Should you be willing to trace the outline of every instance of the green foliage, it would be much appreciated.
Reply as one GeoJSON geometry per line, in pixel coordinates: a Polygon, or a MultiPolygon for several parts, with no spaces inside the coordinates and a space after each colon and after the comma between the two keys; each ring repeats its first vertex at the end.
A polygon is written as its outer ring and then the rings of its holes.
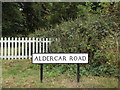
{"type": "MultiPolygon", "coordinates": [[[[18,35],[18,33],[23,35],[23,33],[32,37],[39,37],[37,36],[52,38],[52,39],[57,38],[57,41],[53,41],[50,47],[50,51],[48,52],[55,53],[88,53],[89,57],[89,65],[85,64],[87,65],[82,64],[81,67],[81,75],[110,75],[119,76],[118,72],[117,74],[118,68],[118,63],[117,65],[119,58],[119,51],[120,43],[119,45],[120,35],[120,16],[120,3],[102,3],[98,2],[74,3],[68,2],[70,3],[58,3],[60,2],[54,3],[28,3],[24,3],[20,2],[22,3],[3,3],[3,33],[7,35],[18,35]],[[13,33],[12,34],[8,33],[8,31],[13,33]],[[19,10],[21,7],[22,11],[19,10]],[[14,16],[11,18],[12,14],[14,16]],[[6,8],[6,6],[8,7],[10,8],[6,8]],[[18,32],[16,31],[14,30],[18,30],[18,32]],[[32,34],[28,33],[32,32],[32,34]],[[10,11],[9,13],[7,12],[10,11]]],[[[74,67],[76,66],[74,65],[62,65],[56,64],[54,65],[46,65],[46,70],[51,70],[51,72],[49,76],[55,76],[54,72],[56,72],[58,76],[60,73],[65,73],[68,69],[69,75],[75,75],[76,71],[74,67]],[[58,71],[54,70],[56,69],[60,70],[58,71]]],[[[36,67],[35,69],[38,67],[34,66],[29,66],[32,67],[36,67]]]]}
{"type": "Polygon", "coordinates": [[[3,9],[2,16],[2,23],[3,21],[2,26],[2,31],[4,36],[10,36],[8,35],[13,36],[14,36],[18,34],[19,32],[23,31],[24,33],[24,29],[25,29],[23,25],[24,19],[24,18],[21,14],[20,9],[19,11],[20,7],[19,4],[15,3],[5,3],[1,4],[3,5],[2,11],[3,9]]]}
{"type": "MultiPolygon", "coordinates": [[[[95,2],[84,2],[80,3],[76,2],[50,2],[46,3],[42,2],[15,2],[17,3],[9,2],[10,3],[4,2],[3,5],[2,9],[3,25],[3,35],[6,36],[26,36],[30,33],[32,33],[37,29],[44,28],[48,28],[46,29],[56,26],[56,24],[59,24],[65,21],[74,20],[77,18],[81,18],[82,20],[86,20],[88,19],[90,15],[88,14],[99,14],[104,15],[104,14],[108,15],[114,12],[115,14],[119,16],[119,3],[113,3],[111,2],[107,3],[103,2],[105,3],[95,2]]],[[[113,16],[114,18],[114,15],[113,16]]]]}
{"type": "Polygon", "coordinates": [[[62,22],[63,21],[68,21],[69,19],[73,19],[77,18],[77,14],[78,10],[77,5],[80,3],[57,3],[59,2],[54,3],[48,2],[50,3],[36,2],[22,2],[16,3],[10,2],[8,3],[4,2],[3,5],[2,9],[3,15],[3,36],[26,36],[30,33],[33,33],[36,29],[45,28],[54,27],[55,24],[58,24],[62,22]]]}
{"type": "MultiPolygon", "coordinates": [[[[63,22],[62,24],[54,26],[56,27],[54,28],[50,28],[49,30],[45,29],[44,31],[44,35],[43,33],[39,33],[40,36],[43,37],[58,38],[58,41],[54,41],[51,45],[50,48],[50,52],[53,53],[88,53],[89,57],[89,65],[81,65],[81,75],[90,75],[88,74],[95,75],[114,75],[114,76],[118,75],[118,68],[117,64],[110,63],[108,58],[110,53],[108,50],[107,53],[104,49],[106,48],[110,50],[110,49],[109,45],[111,44],[109,41],[108,46],[103,48],[102,46],[106,45],[107,38],[105,38],[111,36],[110,32],[114,32],[113,37],[114,37],[115,32],[117,32],[119,28],[117,26],[115,31],[114,27],[113,29],[114,25],[115,24],[111,23],[112,21],[111,17],[105,17],[101,15],[99,16],[96,14],[89,14],[85,22],[83,19],[79,18],[73,21],[74,20],[71,20],[67,22],[63,22]]],[[[64,70],[66,71],[70,71],[70,75],[74,75],[76,71],[75,70],[75,69],[71,67],[67,67],[69,68],[64,70]],[[72,71],[74,72],[71,72],[72,71]]],[[[113,58],[113,60],[117,58],[116,57],[111,54],[113,58]]],[[[41,30],[39,30],[34,33],[38,34],[41,30]]],[[[111,41],[110,38],[107,39],[111,41]]],[[[55,67],[58,65],[54,66],[53,64],[53,67],[55,67]]],[[[64,68],[66,67],[65,65],[64,68]]],[[[118,62],[117,60],[116,62],[118,62]]],[[[111,46],[112,48],[112,45],[111,46]]]]}

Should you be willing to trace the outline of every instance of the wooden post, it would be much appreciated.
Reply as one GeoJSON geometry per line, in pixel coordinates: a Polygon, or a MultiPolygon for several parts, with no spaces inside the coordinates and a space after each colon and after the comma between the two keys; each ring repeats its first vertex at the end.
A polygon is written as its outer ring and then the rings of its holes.
{"type": "Polygon", "coordinates": [[[40,64],[40,80],[42,84],[43,81],[43,64],[40,64]]]}
{"type": "Polygon", "coordinates": [[[77,81],[79,84],[80,79],[79,81],[80,77],[80,67],[78,63],[77,65],[77,81]]]}

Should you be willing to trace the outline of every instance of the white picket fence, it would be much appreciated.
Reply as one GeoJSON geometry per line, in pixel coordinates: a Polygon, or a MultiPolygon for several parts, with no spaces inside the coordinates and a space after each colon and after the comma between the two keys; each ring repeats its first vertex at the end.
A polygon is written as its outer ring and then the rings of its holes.
{"type": "Polygon", "coordinates": [[[27,37],[23,38],[25,37],[20,38],[19,36],[19,38],[15,37],[16,38],[12,37],[13,38],[7,37],[9,38],[3,37],[5,38],[1,37],[0,40],[0,58],[3,59],[9,59],[7,60],[12,59],[31,59],[32,57],[32,53],[47,53],[49,49],[49,44],[51,43],[51,39],[49,38],[36,38],[34,37],[32,38],[28,37],[30,38],[27,37]]]}

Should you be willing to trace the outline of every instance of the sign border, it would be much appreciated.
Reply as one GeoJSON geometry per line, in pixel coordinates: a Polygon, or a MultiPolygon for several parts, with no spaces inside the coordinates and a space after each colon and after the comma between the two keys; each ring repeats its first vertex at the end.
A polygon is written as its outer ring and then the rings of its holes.
{"type": "MultiPolygon", "coordinates": [[[[33,63],[33,54],[87,54],[89,53],[33,53],[32,56],[32,64],[89,64],[89,60],[88,58],[88,63],[33,63]]],[[[89,59],[89,54],[88,56],[89,59]]]]}

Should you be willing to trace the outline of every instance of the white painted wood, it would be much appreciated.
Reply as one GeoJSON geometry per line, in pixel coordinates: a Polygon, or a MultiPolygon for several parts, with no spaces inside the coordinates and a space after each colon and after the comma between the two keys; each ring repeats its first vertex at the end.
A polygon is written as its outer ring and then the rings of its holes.
{"type": "Polygon", "coordinates": [[[14,41],[12,36],[11,42],[12,46],[11,44],[11,57],[12,55],[11,59],[15,58],[13,57],[14,55],[14,48],[13,43],[14,45],[13,41],[14,41]]]}
{"type": "Polygon", "coordinates": [[[10,38],[10,37],[8,38],[4,37],[6,38],[1,37],[0,40],[0,58],[3,59],[1,58],[6,59],[28,59],[28,58],[31,59],[32,55],[32,53],[43,53],[48,52],[48,48],[50,47],[48,47],[51,42],[50,40],[52,39],[45,38],[47,39],[41,38],[43,39],[39,38],[33,38],[35,37],[31,38],[29,38],[25,37],[27,38],[22,38],[21,40],[20,36],[18,39],[17,37],[13,38],[14,37],[10,38]],[[31,50],[32,48],[32,52],[31,50]],[[34,46],[31,46],[32,45],[34,46]]]}
{"type": "MultiPolygon", "coordinates": [[[[7,43],[4,43],[5,47],[4,45],[4,55],[6,60],[6,56],[8,55],[6,55],[7,53],[6,49],[7,51],[7,44],[6,46],[7,43]]],[[[7,40],[6,41],[7,38],[5,36],[4,41],[6,42],[7,40]]]]}
{"type": "Polygon", "coordinates": [[[45,45],[44,41],[45,43],[44,37],[42,40],[43,46],[42,50],[44,54],[45,50],[43,49],[45,49],[45,45]]]}
{"type": "Polygon", "coordinates": [[[32,38],[33,42],[32,53],[36,52],[35,51],[35,38],[34,37],[32,38]]]}
{"type": "Polygon", "coordinates": [[[3,38],[1,36],[1,59],[3,59],[3,38]]]}
{"type": "Polygon", "coordinates": [[[21,45],[20,40],[20,36],[18,39],[18,57],[19,55],[18,59],[20,59],[21,53],[21,47],[20,43],[21,45]]]}
{"type": "Polygon", "coordinates": [[[38,38],[36,38],[36,52],[34,53],[38,53],[38,38]]]}
{"type": "Polygon", "coordinates": [[[39,38],[39,53],[41,53],[41,38],[39,38]]]}
{"type": "Polygon", "coordinates": [[[8,61],[10,58],[10,37],[8,37],[8,61]]]}
{"type": "Polygon", "coordinates": [[[47,54],[48,50],[48,39],[47,37],[45,42],[46,46],[45,51],[47,54]]]}
{"type": "Polygon", "coordinates": [[[29,38],[29,59],[31,59],[31,38],[29,38]]]}
{"type": "Polygon", "coordinates": [[[24,37],[22,37],[22,59],[24,59],[24,37]]]}
{"type": "Polygon", "coordinates": [[[27,59],[27,52],[28,54],[27,49],[28,49],[27,44],[27,36],[25,39],[25,59],[27,59]]]}
{"type": "MultiPolygon", "coordinates": [[[[48,45],[48,46],[51,44],[52,40],[53,39],[49,38],[48,45]]],[[[49,52],[49,47],[48,48],[48,54],[49,52]]]]}
{"type": "Polygon", "coordinates": [[[17,38],[15,36],[15,59],[17,59],[17,38]]]}

